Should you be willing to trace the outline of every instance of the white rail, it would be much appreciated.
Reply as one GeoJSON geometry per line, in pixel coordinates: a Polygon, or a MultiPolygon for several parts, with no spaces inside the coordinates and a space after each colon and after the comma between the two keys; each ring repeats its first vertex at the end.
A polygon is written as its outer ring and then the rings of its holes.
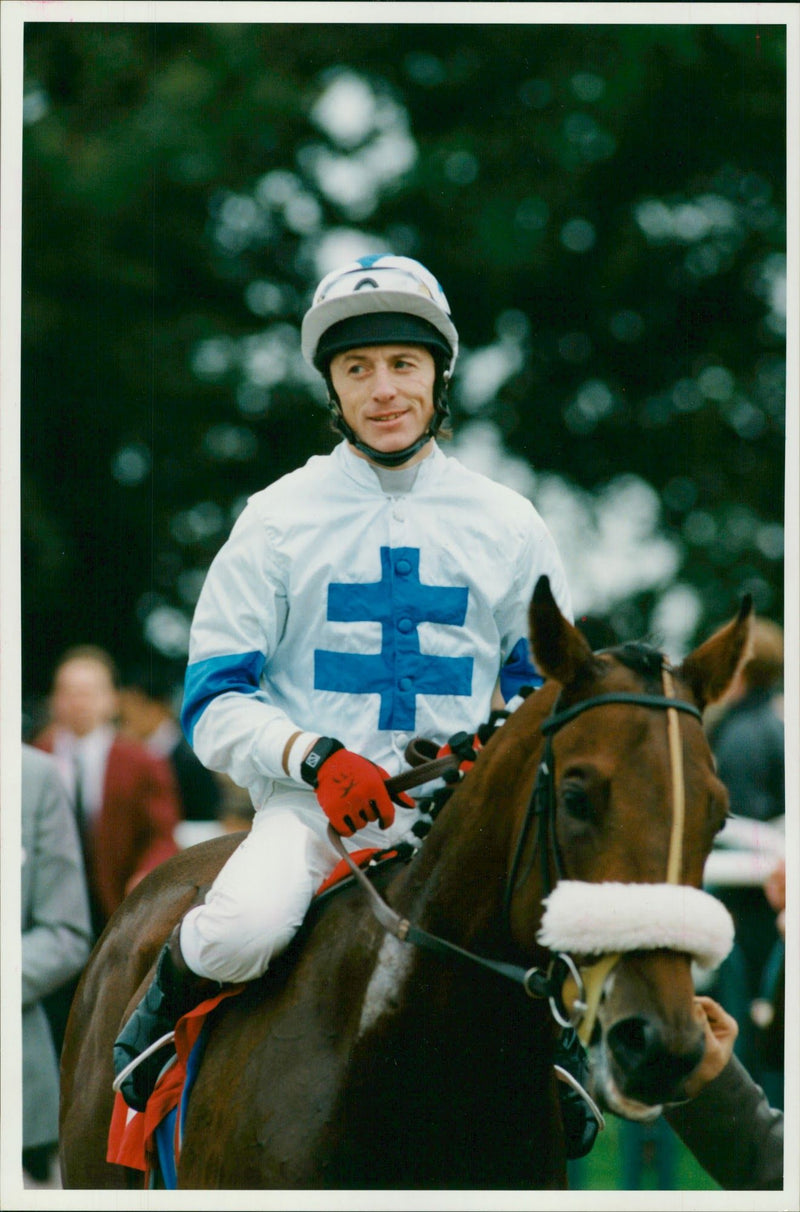
{"type": "Polygon", "coordinates": [[[706,864],[703,883],[706,888],[742,886],[762,886],[780,860],[785,858],[785,817],[780,817],[768,822],[764,822],[741,817],[731,817],[718,836],[706,864]]]}

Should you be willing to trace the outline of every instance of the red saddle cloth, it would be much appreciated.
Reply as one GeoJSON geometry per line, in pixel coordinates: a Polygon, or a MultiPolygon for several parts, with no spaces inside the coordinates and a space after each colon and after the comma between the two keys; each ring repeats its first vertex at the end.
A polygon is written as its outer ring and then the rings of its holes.
{"type": "MultiPolygon", "coordinates": [[[[190,1055],[199,1038],[207,1018],[224,999],[238,994],[245,986],[240,984],[227,989],[201,1003],[178,1021],[175,1030],[175,1048],[177,1059],[159,1081],[143,1113],[129,1108],[120,1091],[116,1092],[109,1133],[106,1158],[108,1162],[144,1172],[147,1180],[156,1159],[155,1133],[162,1121],[179,1104],[185,1083],[190,1055]]],[[[318,896],[351,874],[346,860],[341,860],[331,874],[318,888],[318,896]]],[[[350,856],[357,865],[364,866],[379,851],[373,848],[355,851],[350,856]]],[[[384,854],[387,858],[393,855],[393,851],[384,854]]]]}
{"type": "Polygon", "coordinates": [[[149,1173],[155,1159],[155,1132],[161,1122],[179,1103],[185,1081],[189,1056],[199,1037],[206,1019],[222,1001],[241,992],[245,986],[241,984],[229,988],[204,1001],[180,1019],[175,1028],[175,1048],[177,1059],[158,1082],[143,1113],[128,1107],[120,1091],[116,1092],[109,1133],[106,1161],[149,1173]]]}
{"type": "MultiPolygon", "coordinates": [[[[346,860],[342,859],[327,878],[319,887],[316,894],[318,896],[351,874],[349,865],[346,860]]],[[[375,855],[380,853],[383,859],[391,858],[398,852],[394,851],[380,851],[376,848],[368,848],[351,852],[350,858],[357,866],[366,866],[375,855]]]]}

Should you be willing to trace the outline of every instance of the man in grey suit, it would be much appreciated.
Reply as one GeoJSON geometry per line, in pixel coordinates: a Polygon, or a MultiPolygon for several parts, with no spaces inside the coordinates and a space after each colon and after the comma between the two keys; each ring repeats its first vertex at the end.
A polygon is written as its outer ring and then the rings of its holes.
{"type": "Polygon", "coordinates": [[[23,1169],[34,1184],[46,1182],[57,1149],[59,1084],[58,1062],[42,998],[78,974],[88,959],[92,939],[88,898],[80,843],[73,810],[53,757],[23,743],[21,775],[22,1075],[23,1117],[22,1153],[23,1169]]]}

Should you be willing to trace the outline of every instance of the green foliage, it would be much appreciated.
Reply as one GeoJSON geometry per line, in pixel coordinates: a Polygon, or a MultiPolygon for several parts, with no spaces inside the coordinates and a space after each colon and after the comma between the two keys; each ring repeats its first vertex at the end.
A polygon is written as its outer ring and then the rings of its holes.
{"type": "MultiPolygon", "coordinates": [[[[652,484],[662,504],[661,526],[679,550],[678,580],[700,595],[697,636],[734,612],[741,591],[753,590],[758,608],[781,621],[785,338],[780,296],[785,250],[785,30],[780,25],[486,25],[455,25],[28,23],[25,42],[22,370],[23,673],[27,694],[42,693],[58,650],[81,639],[103,643],[125,662],[146,642],[181,660],[198,583],[246,496],[332,442],[318,386],[298,362],[299,325],[328,237],[345,232],[425,261],[444,283],[466,351],[453,401],[456,432],[475,418],[497,425],[508,451],[592,494],[629,472],[652,484]],[[469,396],[468,354],[508,341],[510,332],[523,355],[486,400],[469,396]],[[337,86],[368,88],[368,120],[351,122],[344,91],[327,131],[315,109],[337,86]]],[[[614,618],[644,631],[665,584],[620,599],[614,618]]]]}
{"type": "Polygon", "coordinates": [[[647,1127],[608,1114],[605,1123],[605,1129],[599,1134],[595,1145],[587,1157],[569,1165],[569,1184],[571,1190],[638,1190],[719,1191],[720,1187],[705,1171],[682,1142],[661,1119],[654,1127],[647,1127]]]}

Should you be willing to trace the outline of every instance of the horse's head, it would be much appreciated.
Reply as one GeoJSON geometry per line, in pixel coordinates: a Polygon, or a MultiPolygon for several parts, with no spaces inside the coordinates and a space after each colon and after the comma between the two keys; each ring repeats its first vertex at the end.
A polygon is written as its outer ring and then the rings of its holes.
{"type": "Polygon", "coordinates": [[[546,578],[540,578],[529,609],[532,646],[539,668],[559,686],[552,714],[541,727],[547,741],[539,777],[539,811],[549,822],[549,833],[539,835],[548,854],[550,885],[539,940],[574,961],[577,980],[567,981],[565,1005],[576,1020],[583,1011],[579,1034],[590,1047],[596,1091],[610,1109],[629,1118],[646,1119],[683,1095],[685,1081],[703,1055],[703,1033],[693,1014],[692,961],[711,968],[722,960],[733,942],[732,922],[719,902],[701,889],[704,864],[728,811],[728,796],[716,773],[700,713],[725,692],[747,649],[752,603],[745,598],[738,615],[673,669],[656,650],[640,642],[594,653],[581,633],[560,614],[546,578]]]}

